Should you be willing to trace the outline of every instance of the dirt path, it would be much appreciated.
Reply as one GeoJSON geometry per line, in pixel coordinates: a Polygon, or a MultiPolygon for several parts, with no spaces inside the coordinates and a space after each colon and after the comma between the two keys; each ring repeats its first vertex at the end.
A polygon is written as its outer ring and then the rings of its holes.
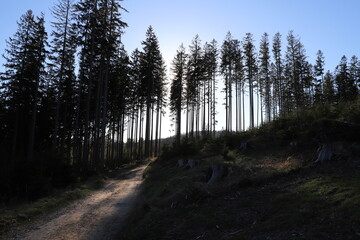
{"type": "Polygon", "coordinates": [[[102,189],[95,192],[86,198],[78,201],[67,207],[42,219],[27,227],[8,234],[5,239],[49,240],[78,240],[112,239],[116,239],[125,220],[139,195],[142,181],[142,174],[146,166],[143,165],[134,169],[126,171],[115,179],[110,180],[102,189]]]}

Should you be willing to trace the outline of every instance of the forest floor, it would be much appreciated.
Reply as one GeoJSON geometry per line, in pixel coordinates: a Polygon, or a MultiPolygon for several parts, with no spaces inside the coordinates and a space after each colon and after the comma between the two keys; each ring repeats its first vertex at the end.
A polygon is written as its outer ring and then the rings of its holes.
{"type": "Polygon", "coordinates": [[[56,240],[65,239],[117,239],[123,225],[128,217],[131,210],[134,206],[139,196],[142,186],[142,180],[143,172],[147,165],[142,165],[132,169],[126,170],[108,181],[103,188],[94,192],[86,198],[77,201],[72,204],[53,213],[47,216],[42,217],[33,223],[19,227],[8,233],[0,238],[7,239],[37,239],[35,240],[48,239],[56,240]]]}
{"type": "Polygon", "coordinates": [[[330,160],[322,163],[314,163],[316,156],[316,146],[308,140],[298,141],[298,146],[292,146],[277,140],[270,140],[261,136],[249,140],[248,150],[236,154],[229,151],[228,155],[235,156],[229,161],[220,156],[201,157],[201,155],[188,157],[188,159],[195,159],[196,165],[192,167],[188,165],[179,166],[179,157],[160,159],[150,164],[144,174],[144,183],[141,200],[131,216],[133,220],[128,220],[129,226],[123,231],[120,239],[141,240],[149,239],[176,240],[194,239],[201,240],[235,239],[252,240],[305,240],[309,239],[328,240],[346,239],[351,240],[360,239],[360,143],[348,144],[351,149],[334,157],[330,160]],[[210,184],[212,164],[218,164],[227,170],[221,179],[210,184]]]}

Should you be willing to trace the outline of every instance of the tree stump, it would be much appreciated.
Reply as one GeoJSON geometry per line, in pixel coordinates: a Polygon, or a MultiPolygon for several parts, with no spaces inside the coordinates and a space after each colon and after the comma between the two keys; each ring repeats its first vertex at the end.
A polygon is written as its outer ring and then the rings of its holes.
{"type": "Polygon", "coordinates": [[[246,141],[242,141],[240,144],[239,149],[240,152],[242,152],[246,150],[248,146],[248,143],[246,141]]]}
{"type": "Polygon", "coordinates": [[[315,159],[315,163],[321,163],[325,161],[331,160],[331,159],[334,155],[334,153],[331,144],[324,144],[323,146],[319,147],[318,151],[318,156],[316,160],[315,159]]]}
{"type": "Polygon", "coordinates": [[[211,176],[207,183],[210,184],[212,184],[217,181],[223,178],[226,174],[227,173],[227,169],[225,165],[224,164],[216,163],[212,163],[210,167],[211,172],[211,176]]]}
{"type": "Polygon", "coordinates": [[[193,159],[189,159],[187,164],[186,167],[189,167],[191,169],[195,167],[196,165],[196,161],[193,159]]]}
{"type": "Polygon", "coordinates": [[[185,166],[183,165],[185,164],[183,159],[179,159],[177,162],[177,167],[181,168],[181,167],[185,166]]]}

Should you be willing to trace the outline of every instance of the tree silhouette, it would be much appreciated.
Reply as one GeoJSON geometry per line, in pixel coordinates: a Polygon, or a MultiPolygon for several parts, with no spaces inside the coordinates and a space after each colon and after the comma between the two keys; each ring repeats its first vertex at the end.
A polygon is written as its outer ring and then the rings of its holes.
{"type": "Polygon", "coordinates": [[[182,107],[184,100],[184,95],[183,97],[186,69],[186,63],[187,57],[184,46],[182,44],[177,51],[177,53],[173,60],[172,64],[173,78],[170,90],[170,109],[171,113],[175,116],[176,126],[176,143],[180,145],[181,131],[181,123],[182,107]]]}

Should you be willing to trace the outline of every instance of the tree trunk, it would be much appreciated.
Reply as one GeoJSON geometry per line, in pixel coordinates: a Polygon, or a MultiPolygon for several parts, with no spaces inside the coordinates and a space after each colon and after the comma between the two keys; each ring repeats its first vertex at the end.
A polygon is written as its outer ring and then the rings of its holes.
{"type": "Polygon", "coordinates": [[[142,151],[143,140],[142,135],[143,129],[142,125],[143,127],[143,119],[142,121],[143,116],[142,105],[139,110],[140,111],[139,116],[139,133],[138,131],[139,137],[138,154],[140,159],[142,159],[143,156],[142,151]]]}
{"type": "Polygon", "coordinates": [[[124,154],[124,134],[125,128],[124,130],[125,126],[125,113],[122,114],[122,118],[121,123],[122,121],[121,127],[121,131],[120,146],[120,161],[122,162],[124,154]]]}
{"type": "Polygon", "coordinates": [[[161,145],[162,141],[161,137],[162,131],[162,126],[161,128],[162,124],[162,112],[160,112],[160,121],[159,136],[159,146],[158,155],[162,154],[161,153],[161,145]]]}
{"type": "Polygon", "coordinates": [[[226,133],[228,133],[229,125],[228,123],[229,119],[228,121],[229,116],[229,112],[228,99],[228,88],[229,86],[228,77],[226,74],[225,80],[226,84],[225,89],[225,95],[226,103],[225,101],[226,117],[226,129],[225,127],[226,133]]]}
{"type": "Polygon", "coordinates": [[[228,116],[229,120],[229,127],[228,131],[231,132],[232,132],[232,83],[231,78],[232,80],[232,73],[230,68],[229,81],[229,118],[228,116]]]}
{"type": "Polygon", "coordinates": [[[203,92],[203,112],[202,127],[203,135],[205,135],[206,119],[206,84],[204,81],[203,92]]]}
{"type": "Polygon", "coordinates": [[[70,7],[70,3],[68,0],[67,4],[65,20],[64,27],[64,32],[61,56],[61,64],[59,72],[59,80],[57,100],[56,111],[54,132],[53,147],[54,149],[57,148],[57,139],[59,124],[60,113],[61,103],[60,105],[61,99],[60,101],[61,96],[61,92],[63,89],[63,85],[62,80],[63,76],[64,66],[65,53],[67,41],[68,26],[69,18],[70,7]]]}
{"type": "Polygon", "coordinates": [[[235,84],[235,101],[236,101],[235,105],[236,111],[235,110],[236,118],[236,132],[239,132],[239,125],[238,118],[239,120],[238,115],[239,115],[238,110],[238,82],[236,79],[235,84]]]}
{"type": "Polygon", "coordinates": [[[145,158],[149,157],[150,155],[150,136],[151,118],[151,105],[149,101],[148,102],[146,106],[146,120],[145,137],[145,158]]]}
{"type": "Polygon", "coordinates": [[[243,83],[242,90],[242,112],[243,124],[243,128],[244,132],[246,130],[245,119],[245,87],[243,83]]]}
{"type": "Polygon", "coordinates": [[[188,140],[189,134],[189,102],[187,98],[186,109],[186,140],[188,140]]]}
{"type": "MultiPolygon", "coordinates": [[[[177,117],[176,126],[176,144],[179,146],[181,143],[181,104],[182,103],[178,104],[177,108],[176,119],[177,117]]],[[[160,131],[161,129],[161,123],[160,125],[160,131]]]]}
{"type": "Polygon", "coordinates": [[[212,115],[213,119],[212,121],[213,123],[213,134],[215,137],[216,129],[216,94],[215,96],[216,88],[216,76],[214,73],[213,78],[213,97],[212,101],[213,107],[212,112],[213,110],[213,117],[212,115]]]}
{"type": "Polygon", "coordinates": [[[154,138],[153,139],[154,131],[154,104],[152,104],[151,111],[151,119],[150,134],[151,132],[150,137],[150,156],[151,158],[154,154],[153,142],[154,138]]]}
{"type": "Polygon", "coordinates": [[[14,128],[13,140],[12,147],[12,160],[14,163],[17,153],[18,138],[19,126],[19,111],[18,107],[15,107],[16,111],[15,115],[14,128]]]}
{"type": "Polygon", "coordinates": [[[161,110],[160,107],[159,100],[157,104],[156,122],[156,127],[155,132],[156,130],[155,139],[155,154],[153,155],[158,156],[158,149],[159,133],[159,122],[160,118],[159,114],[161,110]]]}
{"type": "Polygon", "coordinates": [[[31,121],[29,134],[28,149],[28,154],[27,158],[28,162],[32,162],[33,160],[34,145],[35,139],[36,118],[37,116],[37,101],[38,95],[37,91],[39,86],[39,80],[38,78],[36,85],[37,85],[35,94],[33,107],[31,121]]]}

